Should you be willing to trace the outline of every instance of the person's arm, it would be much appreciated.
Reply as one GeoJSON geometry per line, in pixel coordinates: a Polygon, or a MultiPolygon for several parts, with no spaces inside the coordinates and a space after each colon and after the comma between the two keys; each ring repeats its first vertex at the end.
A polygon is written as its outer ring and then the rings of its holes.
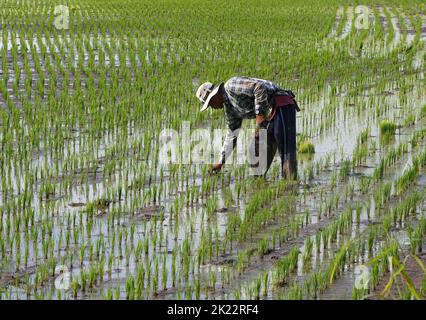
{"type": "Polygon", "coordinates": [[[223,165],[234,149],[235,148],[240,128],[242,123],[242,119],[236,118],[232,118],[228,117],[228,127],[227,132],[223,146],[221,152],[221,158],[219,163],[213,165],[213,171],[216,172],[220,171],[223,165]]]}
{"type": "Polygon", "coordinates": [[[260,126],[269,116],[272,110],[270,104],[269,106],[267,90],[264,83],[260,82],[256,82],[254,86],[253,93],[255,101],[255,106],[256,122],[257,126],[260,126]]]}
{"type": "Polygon", "coordinates": [[[221,163],[224,164],[226,160],[232,152],[236,145],[240,127],[241,129],[242,119],[235,119],[232,124],[233,125],[228,125],[227,134],[222,148],[221,157],[221,163]]]}
{"type": "Polygon", "coordinates": [[[253,93],[255,101],[255,110],[256,116],[261,116],[265,117],[269,114],[270,108],[268,101],[268,98],[267,91],[263,83],[259,82],[258,82],[254,84],[253,93]]]}

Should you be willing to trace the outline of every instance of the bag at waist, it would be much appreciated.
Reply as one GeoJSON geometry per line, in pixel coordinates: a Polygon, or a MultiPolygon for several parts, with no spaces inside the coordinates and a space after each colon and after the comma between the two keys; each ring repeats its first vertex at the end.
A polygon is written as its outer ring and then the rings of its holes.
{"type": "Polygon", "coordinates": [[[270,116],[269,114],[268,120],[272,120],[274,117],[278,108],[281,107],[289,105],[295,105],[296,111],[299,112],[300,110],[296,101],[294,98],[288,95],[281,95],[279,94],[274,96],[274,106],[272,110],[270,116]]]}

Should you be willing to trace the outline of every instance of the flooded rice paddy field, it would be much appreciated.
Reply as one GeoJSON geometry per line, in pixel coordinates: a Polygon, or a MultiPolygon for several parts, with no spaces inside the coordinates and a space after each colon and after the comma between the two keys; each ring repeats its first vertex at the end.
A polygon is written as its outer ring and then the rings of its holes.
{"type": "MultiPolygon", "coordinates": [[[[321,1],[310,7],[300,1],[283,1],[282,7],[297,9],[297,17],[275,6],[246,18],[252,4],[232,4],[226,17],[214,10],[202,21],[190,6],[184,8],[173,2],[131,1],[109,1],[100,7],[95,1],[72,0],[67,28],[58,28],[53,18],[54,0],[22,1],[0,0],[0,179],[0,299],[421,299],[425,297],[426,279],[418,261],[426,262],[422,250],[426,241],[426,90],[424,72],[426,41],[426,5],[419,0],[409,5],[393,1],[375,1],[368,7],[369,17],[361,29],[357,3],[349,5],[340,1],[321,1]],[[265,179],[252,177],[248,164],[227,164],[219,175],[209,176],[207,164],[161,164],[161,129],[182,130],[184,125],[212,130],[227,127],[222,112],[201,114],[194,95],[198,85],[205,81],[222,81],[237,74],[267,78],[295,92],[302,111],[297,116],[298,143],[311,142],[316,150],[311,154],[298,153],[298,181],[281,180],[278,156],[265,179]],[[413,284],[410,288],[395,274],[395,285],[388,291],[384,290],[390,277],[402,264],[413,284]],[[363,272],[368,275],[368,285],[358,285],[363,272]]],[[[190,153],[179,149],[178,158],[186,161],[190,153]]],[[[248,120],[243,128],[254,127],[248,120]]]]}

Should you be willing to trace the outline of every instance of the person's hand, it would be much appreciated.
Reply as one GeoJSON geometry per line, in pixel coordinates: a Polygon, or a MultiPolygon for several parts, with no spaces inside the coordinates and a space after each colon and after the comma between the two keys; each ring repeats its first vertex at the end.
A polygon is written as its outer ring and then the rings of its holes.
{"type": "Polygon", "coordinates": [[[216,164],[212,165],[212,166],[209,171],[210,175],[218,173],[221,171],[223,164],[219,163],[220,164],[216,164]]]}
{"type": "Polygon", "coordinates": [[[263,122],[267,119],[262,115],[256,115],[256,124],[257,126],[261,126],[263,122]]]}
{"type": "Polygon", "coordinates": [[[256,123],[255,134],[255,138],[258,138],[259,136],[260,129],[266,129],[268,126],[269,121],[263,116],[259,115],[257,116],[256,117],[256,123]]]}

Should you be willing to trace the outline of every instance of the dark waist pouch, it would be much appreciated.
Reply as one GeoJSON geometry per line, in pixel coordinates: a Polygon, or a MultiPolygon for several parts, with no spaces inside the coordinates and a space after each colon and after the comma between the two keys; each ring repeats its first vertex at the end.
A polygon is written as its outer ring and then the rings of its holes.
{"type": "Polygon", "coordinates": [[[297,112],[301,111],[300,110],[296,100],[294,99],[295,95],[290,91],[289,90],[287,94],[276,94],[274,97],[274,107],[270,116],[271,120],[274,116],[278,108],[281,107],[289,105],[294,105],[297,112]]]}
{"type": "Polygon", "coordinates": [[[296,111],[299,113],[300,109],[295,98],[295,94],[290,90],[284,90],[276,93],[274,97],[274,107],[278,107],[288,105],[293,103],[296,107],[296,111]]]}

